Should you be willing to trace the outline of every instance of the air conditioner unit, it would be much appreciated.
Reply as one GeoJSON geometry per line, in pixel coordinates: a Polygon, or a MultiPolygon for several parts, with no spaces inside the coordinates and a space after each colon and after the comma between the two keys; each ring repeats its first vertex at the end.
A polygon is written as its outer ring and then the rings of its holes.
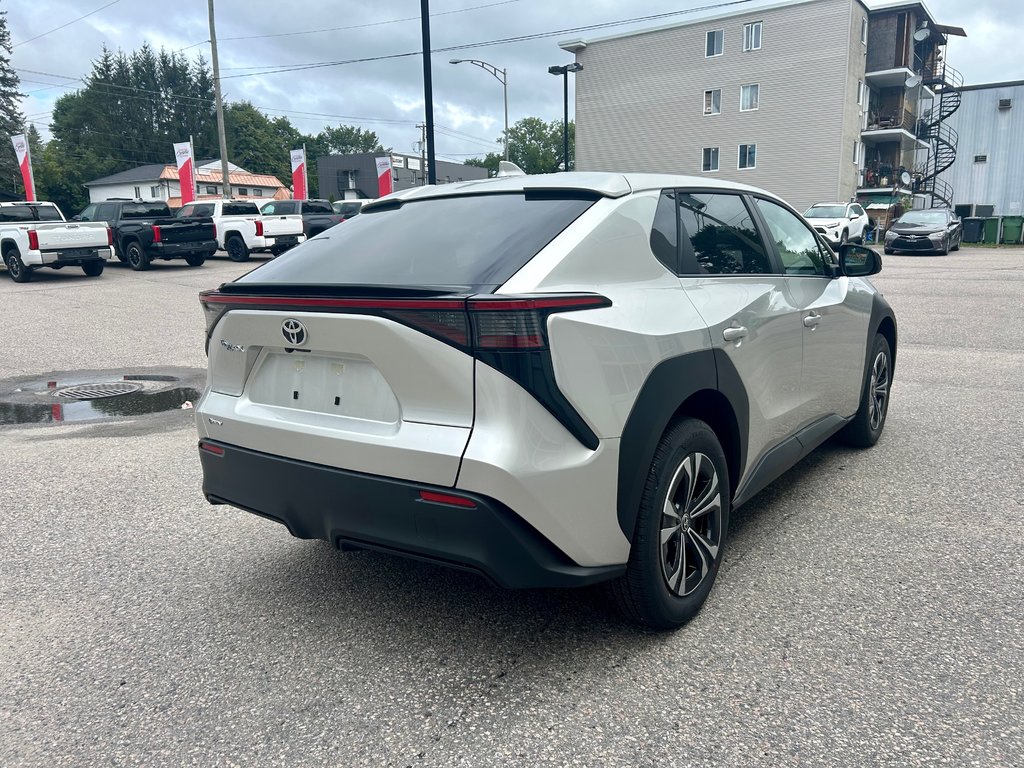
{"type": "Polygon", "coordinates": [[[998,104],[998,110],[1006,110],[1012,107],[1012,98],[1000,98],[998,104]]]}
{"type": "Polygon", "coordinates": [[[994,205],[987,205],[975,204],[974,209],[974,216],[981,218],[989,218],[993,216],[994,210],[994,205]]]}
{"type": "Polygon", "coordinates": [[[954,213],[961,218],[966,218],[973,217],[975,214],[974,210],[975,208],[974,204],[962,204],[954,206],[954,213]]]}

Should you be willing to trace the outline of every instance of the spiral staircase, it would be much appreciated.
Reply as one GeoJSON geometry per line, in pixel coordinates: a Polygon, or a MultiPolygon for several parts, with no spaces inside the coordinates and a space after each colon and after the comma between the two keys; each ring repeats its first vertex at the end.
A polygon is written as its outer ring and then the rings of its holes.
{"type": "Polygon", "coordinates": [[[944,122],[959,109],[962,100],[961,89],[963,82],[962,74],[941,60],[934,66],[926,67],[922,73],[923,85],[929,87],[936,95],[936,100],[932,108],[921,115],[917,128],[917,137],[931,145],[927,161],[915,169],[915,191],[930,196],[932,208],[953,207],[953,190],[950,184],[938,177],[953,164],[957,155],[958,133],[944,122]]]}

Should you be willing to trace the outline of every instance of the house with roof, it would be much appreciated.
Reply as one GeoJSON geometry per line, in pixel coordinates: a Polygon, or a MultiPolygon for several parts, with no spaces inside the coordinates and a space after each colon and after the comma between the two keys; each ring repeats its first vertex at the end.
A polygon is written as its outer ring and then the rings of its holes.
{"type": "MultiPolygon", "coordinates": [[[[181,192],[178,171],[175,164],[147,164],[105,177],[86,182],[91,203],[117,198],[156,200],[166,201],[170,207],[181,207],[181,192]]],[[[229,162],[229,180],[233,197],[239,199],[250,199],[258,202],[274,199],[290,199],[291,193],[276,176],[253,173],[229,162]]],[[[196,161],[196,199],[223,197],[223,178],[220,159],[196,161]]]]}

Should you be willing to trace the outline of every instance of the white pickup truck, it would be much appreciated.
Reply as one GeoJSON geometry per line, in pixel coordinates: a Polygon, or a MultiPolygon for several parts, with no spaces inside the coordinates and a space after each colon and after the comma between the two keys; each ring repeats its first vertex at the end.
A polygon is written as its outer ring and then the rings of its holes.
{"type": "Polygon", "coordinates": [[[36,269],[43,267],[58,269],[68,266],[80,266],[87,276],[94,277],[101,275],[106,263],[112,256],[112,232],[104,222],[68,222],[55,204],[47,202],[0,202],[0,254],[11,278],[16,282],[28,282],[36,269]]]}
{"type": "Polygon", "coordinates": [[[232,261],[246,261],[252,251],[269,251],[276,256],[305,240],[302,217],[298,215],[263,216],[255,202],[244,200],[204,200],[186,204],[177,213],[177,217],[211,217],[216,225],[219,249],[225,250],[232,261]]]}

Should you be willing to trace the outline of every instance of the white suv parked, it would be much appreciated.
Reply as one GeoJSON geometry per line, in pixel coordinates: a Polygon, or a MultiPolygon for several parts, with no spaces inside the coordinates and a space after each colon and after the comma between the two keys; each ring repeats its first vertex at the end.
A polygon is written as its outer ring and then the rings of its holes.
{"type": "Polygon", "coordinates": [[[295,537],[325,539],[341,549],[371,548],[475,571],[509,588],[583,585],[604,581],[628,617],[651,627],[676,627],[698,612],[722,562],[730,513],[837,431],[855,445],[872,446],[884,428],[897,342],[895,315],[865,276],[880,270],[880,256],[858,245],[840,247],[837,261],[799,214],[767,192],[736,184],[678,176],[571,173],[413,188],[365,205],[360,216],[200,298],[208,323],[209,380],[197,410],[205,496],[283,523],[295,537]]]}
{"type": "Polygon", "coordinates": [[[869,218],[862,206],[856,203],[816,203],[804,212],[804,216],[821,236],[832,246],[840,245],[848,241],[863,243],[865,235],[870,227],[869,218]]]}

